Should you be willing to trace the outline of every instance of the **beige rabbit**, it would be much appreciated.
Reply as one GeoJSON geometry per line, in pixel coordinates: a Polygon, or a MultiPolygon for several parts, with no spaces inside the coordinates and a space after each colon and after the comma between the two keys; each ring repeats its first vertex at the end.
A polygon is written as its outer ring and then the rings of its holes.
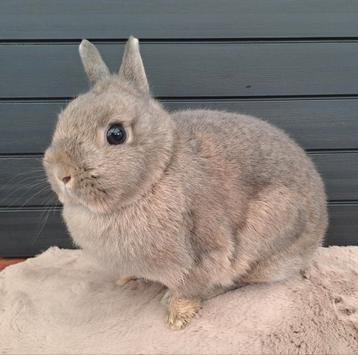
{"type": "Polygon", "coordinates": [[[161,283],[168,288],[168,325],[174,329],[179,329],[190,323],[204,300],[244,284],[276,281],[284,279],[304,268],[323,239],[327,226],[326,198],[322,181],[314,166],[303,150],[282,131],[258,119],[249,116],[218,111],[196,110],[168,113],[150,94],[137,39],[132,37],[127,42],[121,67],[118,74],[110,74],[96,48],[85,39],[80,46],[80,54],[92,87],[90,91],[74,99],[60,115],[51,146],[45,151],[44,164],[50,184],[63,204],[63,216],[72,237],[76,244],[126,281],[132,278],[142,278],[161,283]]]}

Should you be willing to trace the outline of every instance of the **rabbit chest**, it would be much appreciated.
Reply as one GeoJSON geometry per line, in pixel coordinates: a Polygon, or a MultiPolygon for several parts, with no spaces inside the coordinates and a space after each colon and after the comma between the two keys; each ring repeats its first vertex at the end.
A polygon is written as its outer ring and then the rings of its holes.
{"type": "Polygon", "coordinates": [[[166,283],[166,270],[170,270],[171,277],[174,269],[178,269],[176,273],[180,273],[180,261],[184,265],[190,262],[185,254],[185,231],[178,229],[179,221],[173,221],[167,214],[149,214],[137,209],[128,210],[124,212],[110,215],[102,215],[96,214],[81,206],[64,206],[63,213],[64,219],[74,242],[109,270],[122,276],[130,276],[143,277],[155,281],[166,283]]]}

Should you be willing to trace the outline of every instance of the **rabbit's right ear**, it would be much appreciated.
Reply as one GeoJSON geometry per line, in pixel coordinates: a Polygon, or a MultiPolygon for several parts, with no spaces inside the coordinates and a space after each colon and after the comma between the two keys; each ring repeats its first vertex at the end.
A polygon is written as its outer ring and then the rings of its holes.
{"type": "Polygon", "coordinates": [[[125,46],[122,62],[119,71],[119,78],[130,83],[144,94],[149,94],[149,87],[144,67],[139,48],[139,42],[137,38],[130,36],[125,46]]]}
{"type": "Polygon", "coordinates": [[[90,42],[84,39],[81,43],[79,47],[79,51],[82,62],[86,73],[88,77],[91,84],[92,85],[99,81],[109,77],[110,73],[108,68],[104,62],[99,52],[95,46],[90,42]]]}

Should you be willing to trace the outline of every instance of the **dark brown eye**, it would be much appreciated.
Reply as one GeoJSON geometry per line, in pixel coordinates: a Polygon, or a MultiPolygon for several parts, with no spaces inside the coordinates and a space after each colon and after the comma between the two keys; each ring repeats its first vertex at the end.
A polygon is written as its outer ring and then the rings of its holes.
{"type": "Polygon", "coordinates": [[[126,132],[122,124],[117,123],[110,126],[106,134],[107,140],[110,145],[116,145],[124,143],[127,137],[127,136],[126,132]]]}

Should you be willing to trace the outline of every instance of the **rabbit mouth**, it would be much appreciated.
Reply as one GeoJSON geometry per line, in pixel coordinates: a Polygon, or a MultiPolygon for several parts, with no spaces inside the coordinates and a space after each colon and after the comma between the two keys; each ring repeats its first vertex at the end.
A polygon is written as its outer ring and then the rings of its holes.
{"type": "Polygon", "coordinates": [[[80,203],[78,196],[69,188],[65,186],[61,186],[60,184],[60,191],[56,191],[59,199],[62,204],[78,204],[79,201],[80,203]]]}
{"type": "Polygon", "coordinates": [[[99,196],[98,197],[94,191],[74,191],[66,187],[64,195],[64,200],[63,204],[76,205],[80,205],[94,213],[98,214],[102,214],[106,213],[107,214],[111,212],[111,207],[105,199],[99,196]]]}
{"type": "Polygon", "coordinates": [[[77,199],[77,197],[75,193],[69,188],[65,186],[63,188],[63,192],[65,196],[71,199],[77,199]]]}

